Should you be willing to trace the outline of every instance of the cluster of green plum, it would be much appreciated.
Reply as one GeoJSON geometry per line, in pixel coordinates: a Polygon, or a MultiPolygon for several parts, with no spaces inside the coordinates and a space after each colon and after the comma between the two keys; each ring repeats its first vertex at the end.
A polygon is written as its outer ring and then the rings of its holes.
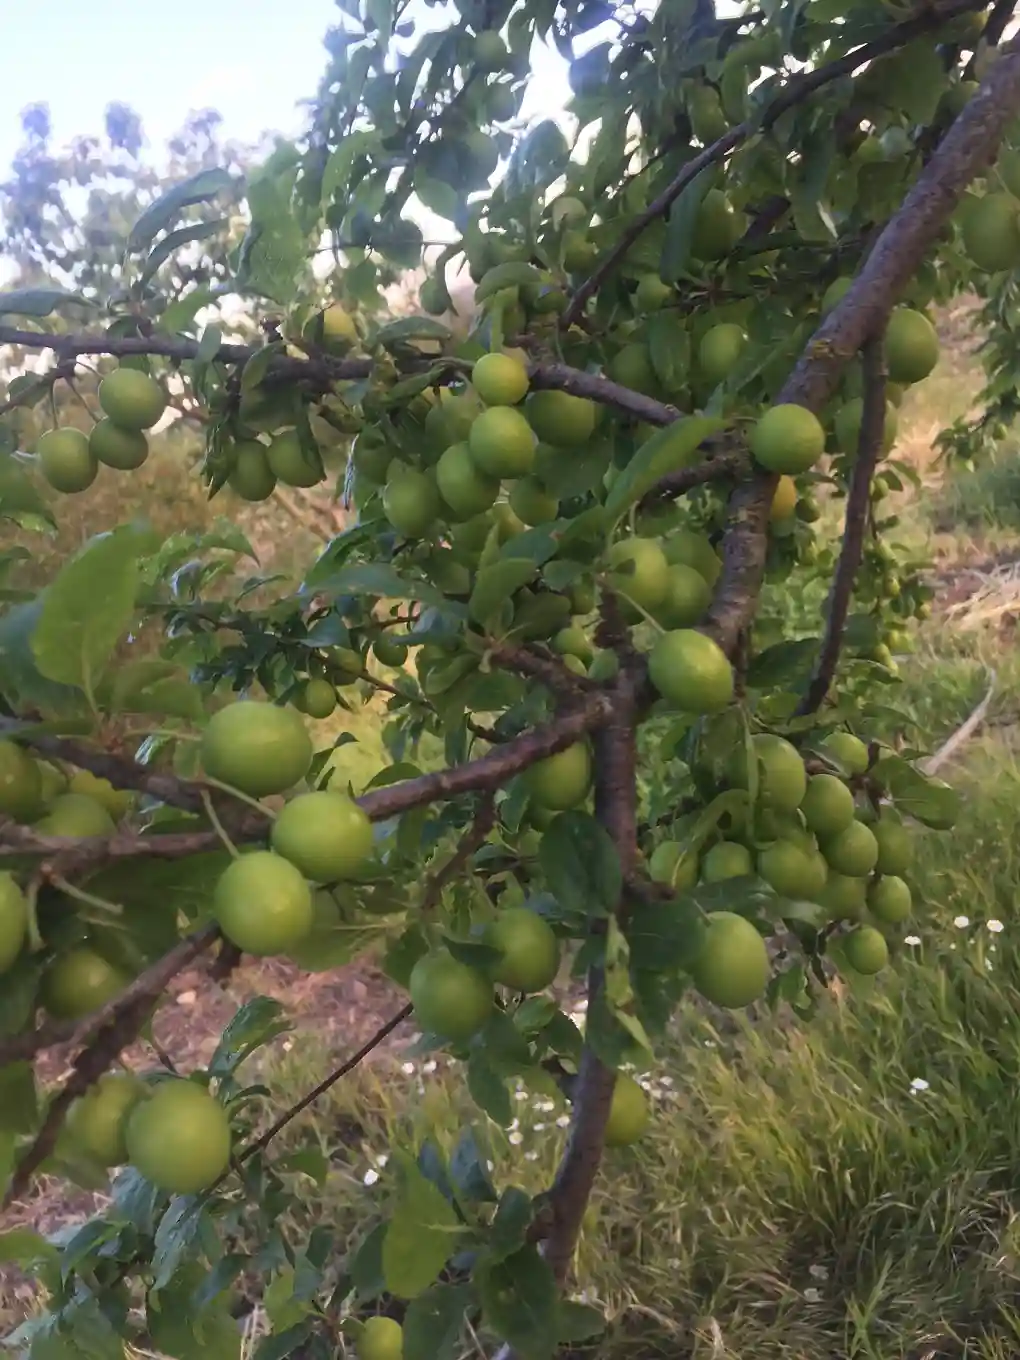
{"type": "Polygon", "coordinates": [[[106,376],[99,383],[98,396],[104,414],[87,436],[75,427],[60,427],[44,433],[36,443],[36,456],[43,478],[58,492],[72,494],[84,491],[94,482],[100,465],[126,471],[137,469],[145,462],[149,450],[145,431],[157,424],[166,409],[166,399],[160,384],[147,373],[135,368],[121,366],[106,376]]]}
{"type": "MultiPolygon", "coordinates": [[[[819,764],[829,766],[810,774],[800,753],[787,739],[767,732],[753,736],[756,800],[752,816],[733,823],[722,837],[694,852],[678,841],[664,840],[654,847],[648,862],[650,876],[682,893],[697,886],[757,875],[781,898],[818,904],[829,921],[852,923],[840,942],[843,961],[856,972],[870,976],[888,962],[888,945],[883,931],[902,925],[912,910],[911,891],[905,879],[913,857],[912,832],[890,808],[878,808],[856,791],[869,767],[869,748],[853,734],[842,730],[831,733],[821,745],[819,764]]],[[[749,923],[724,912],[725,932],[711,927],[704,954],[693,972],[698,989],[715,1004],[740,1008],[758,999],[765,991],[771,969],[759,936],[749,923]]],[[[752,783],[743,751],[733,759],[728,781],[731,788],[750,790],[752,783]]]]}

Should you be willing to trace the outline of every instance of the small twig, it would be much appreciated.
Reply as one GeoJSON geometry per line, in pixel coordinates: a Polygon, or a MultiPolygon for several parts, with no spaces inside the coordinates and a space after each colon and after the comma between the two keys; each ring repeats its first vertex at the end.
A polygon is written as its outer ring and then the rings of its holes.
{"type": "Polygon", "coordinates": [[[639,509],[648,509],[663,501],[675,498],[699,486],[717,481],[740,480],[750,474],[752,465],[749,457],[744,451],[728,451],[709,456],[693,466],[681,469],[662,478],[639,502],[639,509]]]}
{"type": "Polygon", "coordinates": [[[277,1119],[263,1134],[238,1153],[237,1162],[242,1163],[265,1148],[288,1124],[358,1065],[413,1013],[412,1003],[408,1003],[387,1021],[345,1062],[282,1114],[277,1119]]]}
{"type": "Polygon", "coordinates": [[[488,836],[495,822],[495,793],[490,793],[485,796],[477,813],[455,852],[426,882],[421,904],[421,914],[426,915],[437,905],[446,886],[457,877],[488,836]]]}
{"type": "Polygon", "coordinates": [[[815,712],[825,700],[837,669],[856,576],[861,564],[870,500],[871,483],[883,447],[886,411],[886,377],[881,335],[865,343],[862,351],[863,405],[856,460],[853,466],[848,494],[842,544],[825,611],[826,621],[825,630],[815,669],[797,713],[803,715],[815,712]]]}
{"type": "Polygon", "coordinates": [[[985,721],[995,690],[997,675],[995,670],[990,670],[988,688],[983,698],[967,718],[931,756],[919,763],[919,767],[926,775],[932,775],[956,754],[985,721]]]}
{"type": "Polygon", "coordinates": [[[649,225],[665,214],[687,186],[709,167],[724,159],[746,139],[759,131],[767,131],[781,115],[802,102],[824,85],[849,74],[865,63],[897,48],[954,17],[983,7],[980,0],[966,0],[965,3],[939,9],[934,6],[892,28],[880,37],[813,71],[793,76],[760,117],[737,125],[686,163],[677,175],[621,235],[614,246],[576,292],[561,318],[561,327],[567,328],[579,321],[587,304],[649,225]]]}

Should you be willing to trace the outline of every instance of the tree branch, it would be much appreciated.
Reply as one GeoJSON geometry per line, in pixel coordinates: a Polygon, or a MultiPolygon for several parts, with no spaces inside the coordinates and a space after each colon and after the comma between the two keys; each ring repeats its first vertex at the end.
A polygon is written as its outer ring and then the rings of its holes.
{"type": "Polygon", "coordinates": [[[701,462],[663,477],[639,502],[639,510],[649,509],[664,501],[673,499],[699,486],[717,481],[742,480],[750,474],[752,466],[749,456],[743,450],[730,450],[707,456],[701,462]]]}
{"type": "Polygon", "coordinates": [[[797,713],[801,715],[815,712],[825,700],[837,668],[845,626],[857,572],[861,564],[870,497],[871,480],[882,451],[885,430],[886,380],[882,339],[877,336],[866,342],[862,352],[864,390],[863,406],[856,461],[853,467],[847,501],[843,540],[826,607],[826,627],[816,667],[797,713]]]}
{"type": "Polygon", "coordinates": [[[491,793],[486,795],[472,823],[463,836],[454,854],[430,876],[426,883],[420,908],[422,915],[429,913],[438,903],[446,886],[461,873],[474,853],[479,849],[494,826],[495,820],[495,795],[491,793]]]}
{"type": "MultiPolygon", "coordinates": [[[[551,1224],[542,1250],[561,1284],[568,1273],[585,1212],[603,1154],[605,1134],[616,1078],[614,1071],[605,1065],[589,1044],[584,1045],[573,1095],[571,1125],[567,1143],[549,1197],[551,1224]]],[[[614,719],[595,734],[595,815],[613,839],[625,880],[633,876],[637,865],[637,827],[636,804],[637,773],[636,726],[640,677],[625,665],[612,688],[614,719]]],[[[595,1002],[603,986],[602,969],[591,968],[588,981],[589,1008],[595,1002]]]]}
{"type": "MultiPolygon", "coordinates": [[[[119,337],[90,333],[62,335],[31,331],[0,325],[0,345],[13,345],[36,350],[52,349],[57,357],[60,377],[66,376],[77,356],[101,354],[117,358],[137,356],[163,357],[177,363],[192,361],[198,356],[198,342],[181,336],[119,337]]],[[[675,408],[605,378],[578,370],[565,364],[536,362],[528,366],[533,388],[561,390],[615,408],[636,419],[659,425],[668,424],[681,413],[675,408]]],[[[274,383],[298,382],[319,392],[329,392],[338,382],[359,381],[371,375],[376,362],[369,358],[338,359],[321,353],[303,358],[280,354],[270,361],[265,377],[274,383]]],[[[449,365],[445,381],[462,374],[466,366],[458,361],[441,357],[402,362],[400,366],[403,373],[423,372],[444,363],[449,365]]],[[[214,359],[232,366],[245,364],[264,347],[222,343],[214,359]]],[[[40,376],[39,389],[44,390],[56,380],[52,373],[40,376]]],[[[23,405],[31,400],[26,392],[11,405],[23,405]]]]}
{"type": "Polygon", "coordinates": [[[215,925],[208,925],[187,936],[137,977],[116,997],[92,1014],[81,1020],[69,1022],[47,1022],[32,1031],[0,1040],[0,1068],[11,1062],[28,1059],[42,1050],[67,1043],[77,1046],[88,1044],[107,1027],[118,1024],[123,1015],[131,1011],[136,1002],[144,1002],[148,1006],[166,987],[172,979],[186,968],[220,937],[215,925]]]}
{"type": "Polygon", "coordinates": [[[6,1209],[24,1193],[34,1173],[53,1151],[71,1105],[105,1073],[123,1050],[136,1038],[150,1012],[153,1001],[169,980],[208,947],[217,936],[215,928],[207,927],[183,941],[137,979],[118,997],[81,1025],[82,1042],[91,1039],[74,1060],[71,1075],[49,1105],[44,1121],[28,1149],[19,1159],[0,1207],[6,1209]]]}
{"type": "Polygon", "coordinates": [[[623,233],[616,244],[579,288],[561,317],[561,327],[567,328],[579,321],[587,304],[650,224],[665,214],[687,186],[704,170],[724,159],[750,136],[760,131],[767,131],[781,115],[801,103],[821,87],[851,73],[864,63],[893,50],[955,17],[984,7],[983,0],[965,0],[958,4],[926,8],[919,14],[893,27],[880,37],[813,71],[792,77],[789,83],[768,106],[760,119],[749,119],[733,128],[686,163],[677,175],[623,233]]]}
{"type": "MultiPolygon", "coordinates": [[[[981,86],[953,124],[896,213],[887,222],[847,294],[820,325],[776,399],[776,404],[794,403],[819,412],[834,391],[843,368],[877,330],[883,328],[890,311],[923,256],[945,224],[970,182],[994,159],[1003,132],[1020,107],[1020,40],[1014,39],[1004,47],[981,86]]],[[[723,539],[724,566],[704,627],[729,654],[753,612],[764,574],[768,515],[778,476],[758,470],[749,482],[739,485],[730,499],[730,526],[723,539]]]]}

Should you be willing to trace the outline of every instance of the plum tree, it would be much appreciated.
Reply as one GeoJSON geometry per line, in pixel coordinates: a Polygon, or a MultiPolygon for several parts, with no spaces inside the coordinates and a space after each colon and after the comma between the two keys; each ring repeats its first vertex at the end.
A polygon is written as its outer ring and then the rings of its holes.
{"type": "Polygon", "coordinates": [[[0,617],[1,1084],[16,1112],[0,1111],[6,1205],[25,1195],[39,1169],[99,1185],[103,1161],[128,1156],[109,1208],[58,1251],[45,1347],[88,1327],[80,1350],[138,1342],[136,1300],[152,1343],[179,1313],[168,1354],[206,1353],[241,1289],[262,1281],[272,1354],[337,1346],[337,1324],[365,1355],[453,1358],[464,1338],[531,1360],[600,1335],[601,1315],[566,1297],[604,1148],[634,1143],[655,1119],[639,1083],[683,993],[717,1007],[788,1006],[807,1022],[835,970],[851,979],[897,965],[910,896],[911,839],[953,826],[957,795],[886,741],[894,657],[933,602],[918,566],[891,547],[897,401],[938,363],[937,307],[970,288],[987,298],[989,381],[984,412],[945,432],[946,452],[978,457],[1020,408],[1010,271],[1019,261],[1020,43],[1002,40],[1011,11],[960,0],[918,6],[750,7],[685,32],[675,5],[635,14],[575,4],[518,3],[418,17],[342,6],[306,137],[278,147],[244,185],[243,236],[219,264],[215,290],[159,268],[186,245],[223,230],[219,204],[242,186],[208,166],[151,202],[126,234],[109,290],[80,331],[81,296],[51,286],[9,290],[0,301],[0,346],[9,368],[46,354],[7,381],[0,411],[0,515],[36,526],[113,467],[129,475],[172,396],[202,414],[206,453],[196,476],[228,509],[333,478],[352,520],[291,580],[223,576],[242,535],[167,543],[136,522],[96,536],[42,583],[11,550],[0,617]],[[144,1029],[175,978],[214,950],[220,974],[246,952],[324,972],[358,958],[372,940],[377,964],[409,998],[363,1047],[293,1107],[274,1109],[273,1072],[240,1070],[287,1022],[267,996],[240,1006],[205,1065],[172,1078],[147,1076],[123,1123],[100,1080],[144,1029]],[[410,1020],[419,1050],[446,1052],[476,1110],[451,1146],[437,1138],[390,1150],[386,1195],[359,1245],[300,1234],[313,1153],[278,1138],[313,1100],[410,1020]],[[534,1197],[508,1179],[489,1129],[513,1123],[512,1079],[570,1107],[552,1186],[534,1197]],[[551,34],[571,62],[573,142],[553,118],[523,121],[531,49],[551,34]],[[346,741],[319,724],[357,700],[378,717],[386,761],[370,780],[355,781],[346,741]],[[45,415],[81,364],[99,364],[103,418],[90,433],[45,415]],[[229,343],[208,316],[227,294],[247,300],[255,343],[229,343]],[[425,267],[420,315],[389,316],[384,291],[400,272],[425,267]],[[70,1042],[70,1071],[43,1101],[28,1060],[70,1042]],[[809,637],[789,632],[790,606],[823,583],[828,600],[809,637]],[[474,313],[456,330],[450,286],[459,271],[474,282],[474,313]],[[583,1033],[553,982],[568,976],[587,993],[583,1033]],[[416,203],[448,223],[448,245],[424,244],[416,203]],[[326,244],[336,264],[325,281],[308,264],[326,244]]]}

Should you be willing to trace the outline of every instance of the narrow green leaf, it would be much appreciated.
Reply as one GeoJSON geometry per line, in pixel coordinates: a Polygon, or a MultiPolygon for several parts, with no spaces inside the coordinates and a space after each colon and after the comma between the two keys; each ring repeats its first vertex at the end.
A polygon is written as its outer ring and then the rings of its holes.
{"type": "Polygon", "coordinates": [[[147,257],[140,276],[140,282],[146,283],[170,257],[180,248],[189,244],[207,239],[226,229],[229,225],[228,217],[200,222],[190,226],[182,227],[170,233],[157,244],[147,257]]]}
{"type": "Polygon", "coordinates": [[[605,504],[606,513],[616,520],[664,477],[697,461],[698,450],[703,441],[726,427],[723,419],[701,416],[692,416],[680,419],[658,430],[644,442],[614,482],[605,504]]]}
{"type": "Polygon", "coordinates": [[[210,1075],[225,1076],[233,1074],[239,1065],[258,1048],[287,1032],[291,1027],[280,1002],[264,996],[257,996],[246,1002],[234,1015],[224,1030],[209,1065],[210,1075]]]}
{"type": "Polygon", "coordinates": [[[136,221],[130,232],[127,244],[128,250],[137,252],[149,247],[158,233],[171,225],[185,208],[198,203],[211,201],[234,184],[232,178],[224,169],[210,169],[200,171],[172,187],[152,203],[136,221]]]}
{"type": "Polygon", "coordinates": [[[700,172],[685,188],[672,206],[667,223],[660,264],[660,275],[666,282],[675,282],[685,273],[690,259],[697,216],[703,200],[715,180],[715,166],[709,166],[700,172]]]}
{"type": "Polygon", "coordinates": [[[89,308],[96,306],[81,294],[57,288],[25,288],[0,291],[0,315],[13,314],[38,318],[46,317],[59,307],[67,304],[89,308]]]}

